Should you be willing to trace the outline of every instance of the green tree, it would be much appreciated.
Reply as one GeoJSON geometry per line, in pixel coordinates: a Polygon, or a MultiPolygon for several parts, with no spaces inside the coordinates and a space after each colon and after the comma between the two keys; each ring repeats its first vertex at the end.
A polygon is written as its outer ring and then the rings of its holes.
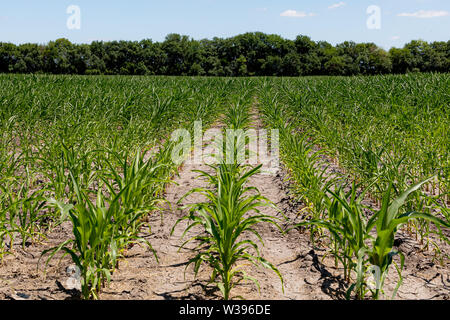
{"type": "Polygon", "coordinates": [[[51,41],[45,48],[43,52],[43,59],[44,69],[46,72],[58,74],[66,74],[75,73],[75,68],[73,64],[73,55],[74,47],[70,41],[66,39],[62,38],[55,41],[51,41]]]}

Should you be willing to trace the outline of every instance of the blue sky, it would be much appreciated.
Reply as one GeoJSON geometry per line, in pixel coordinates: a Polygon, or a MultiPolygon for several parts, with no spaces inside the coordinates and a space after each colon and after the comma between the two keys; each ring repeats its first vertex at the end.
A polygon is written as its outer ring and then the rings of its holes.
{"type": "Polygon", "coordinates": [[[188,35],[196,39],[211,38],[215,36],[227,37],[246,32],[258,31],[278,34],[286,38],[293,39],[300,34],[309,35],[314,41],[325,40],[333,44],[349,40],[360,42],[374,42],[385,48],[400,47],[414,38],[429,41],[450,41],[450,0],[442,0],[281,0],[146,0],[111,1],[101,0],[18,0],[0,2],[0,42],[12,42],[17,44],[26,42],[43,43],[63,37],[75,43],[89,43],[94,40],[138,40],[149,38],[161,42],[168,33],[178,33],[188,35]],[[81,28],[77,30],[68,30],[66,23],[70,15],[66,11],[70,5],[78,5],[81,11],[81,28]],[[377,5],[381,10],[381,29],[368,29],[366,23],[369,16],[366,11],[370,5],[377,5]]]}

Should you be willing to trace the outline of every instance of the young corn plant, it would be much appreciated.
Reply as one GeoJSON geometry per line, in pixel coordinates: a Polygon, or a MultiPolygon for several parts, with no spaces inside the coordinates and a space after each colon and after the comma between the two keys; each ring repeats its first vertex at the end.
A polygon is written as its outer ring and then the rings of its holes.
{"type": "Polygon", "coordinates": [[[210,280],[219,288],[225,300],[232,298],[231,290],[243,280],[253,281],[259,289],[259,282],[244,271],[242,263],[247,261],[256,266],[261,266],[273,270],[279,277],[283,285],[283,279],[278,269],[260,255],[258,244],[252,240],[244,238],[246,234],[254,234],[263,246],[263,241],[255,226],[261,223],[270,223],[280,228],[277,223],[277,219],[272,216],[261,214],[258,207],[265,206],[272,206],[269,200],[262,196],[255,187],[246,186],[248,179],[259,172],[261,166],[246,170],[246,166],[222,163],[215,167],[215,175],[200,171],[200,175],[208,179],[214,189],[200,188],[194,189],[184,196],[197,192],[205,196],[208,201],[191,205],[188,214],[175,224],[188,219],[189,223],[183,234],[183,238],[194,226],[201,226],[207,235],[196,235],[184,243],[182,247],[192,241],[198,241],[199,253],[189,261],[186,267],[194,263],[194,271],[196,276],[203,262],[209,264],[213,269],[210,280]]]}
{"type": "Polygon", "coordinates": [[[133,159],[131,159],[131,165],[129,162],[128,152],[123,156],[116,153],[114,155],[119,163],[121,163],[121,170],[116,170],[109,160],[105,160],[109,167],[109,172],[113,182],[111,185],[106,177],[102,178],[108,185],[108,190],[113,193],[116,193],[116,190],[121,190],[128,186],[127,191],[122,196],[121,201],[122,205],[128,209],[144,209],[148,204],[153,202],[155,196],[161,192],[159,184],[164,181],[160,179],[158,175],[158,169],[163,165],[161,164],[153,163],[152,159],[145,161],[143,156],[139,150],[133,159]]]}
{"type": "Polygon", "coordinates": [[[328,230],[331,236],[331,240],[336,261],[340,261],[344,268],[344,279],[350,282],[352,272],[356,273],[356,281],[348,288],[347,295],[348,299],[354,290],[358,299],[364,299],[368,292],[372,292],[372,298],[378,300],[383,289],[384,283],[390,267],[394,263],[399,276],[399,280],[392,296],[395,297],[396,293],[402,282],[401,274],[404,264],[404,257],[402,253],[393,249],[395,235],[400,225],[406,223],[410,220],[419,218],[428,220],[439,226],[450,227],[448,223],[428,213],[410,212],[400,213],[399,209],[403,205],[410,194],[416,191],[429,180],[426,180],[411,187],[395,199],[391,201],[392,185],[384,192],[382,208],[367,219],[363,210],[365,206],[361,204],[365,194],[370,186],[358,196],[356,196],[357,186],[353,183],[352,190],[346,194],[340,189],[336,192],[328,190],[332,197],[326,201],[328,215],[327,219],[305,221],[295,226],[315,225],[328,230]],[[369,287],[367,276],[369,271],[375,271],[376,288],[369,287]],[[396,255],[400,255],[400,265],[396,264],[392,258],[396,255]]]}
{"type": "Polygon", "coordinates": [[[32,175],[26,166],[25,171],[25,175],[24,179],[9,177],[4,180],[4,184],[0,185],[0,232],[1,236],[0,243],[0,251],[4,246],[5,237],[8,236],[9,243],[8,247],[12,249],[17,236],[19,234],[23,249],[29,240],[34,240],[40,233],[41,222],[45,216],[42,212],[45,204],[45,199],[43,195],[46,191],[46,189],[33,190],[33,182],[32,175]]]}
{"type": "Polygon", "coordinates": [[[250,120],[248,112],[248,106],[244,105],[242,105],[238,102],[234,104],[233,104],[229,107],[225,113],[225,115],[226,121],[229,126],[230,129],[234,129],[245,128],[249,126],[250,122],[250,120]]]}
{"type": "MultiPolygon", "coordinates": [[[[159,160],[165,160],[166,152],[162,151],[158,156],[153,159],[151,158],[145,161],[144,156],[139,150],[129,164],[127,152],[124,157],[114,152],[113,155],[122,166],[120,171],[115,168],[108,159],[104,159],[109,168],[109,175],[105,175],[100,177],[112,197],[116,197],[120,194],[119,200],[122,209],[116,213],[121,214],[114,217],[115,221],[119,228],[118,231],[128,243],[129,239],[138,238],[138,234],[145,223],[145,216],[160,209],[159,204],[165,201],[162,197],[165,185],[170,182],[169,178],[171,164],[159,160]]],[[[152,248],[149,242],[145,241],[148,246],[152,248]]],[[[156,258],[156,251],[152,250],[156,258]]]]}
{"type": "MultiPolygon", "coordinates": [[[[41,161],[45,166],[46,170],[43,172],[45,176],[49,181],[49,188],[54,192],[54,197],[58,200],[67,198],[75,194],[73,189],[73,185],[69,175],[69,171],[72,171],[73,175],[78,179],[78,185],[88,188],[92,182],[95,172],[92,167],[94,162],[91,156],[95,156],[95,152],[80,152],[82,149],[82,144],[76,147],[66,145],[66,144],[61,137],[59,144],[55,146],[56,150],[49,150],[45,152],[45,156],[35,157],[34,161],[41,161]]],[[[44,153],[42,150],[40,153],[44,153]]]]}
{"type": "Polygon", "coordinates": [[[8,239],[12,239],[12,234],[8,224],[7,214],[8,208],[6,204],[7,200],[5,198],[5,192],[4,188],[0,184],[0,242],[0,264],[2,261],[4,256],[10,254],[11,245],[7,243],[8,239]]]}
{"type": "MultiPolygon", "coordinates": [[[[350,191],[346,194],[341,186],[335,191],[328,189],[327,190],[331,197],[326,196],[325,201],[328,217],[321,219],[314,219],[297,224],[295,227],[299,227],[307,225],[313,225],[325,229],[329,231],[332,248],[335,259],[336,267],[340,261],[344,270],[344,280],[350,283],[351,279],[351,273],[357,266],[355,258],[360,250],[365,247],[366,240],[372,238],[367,230],[367,221],[363,209],[362,201],[366,192],[357,195],[357,186],[354,182],[350,191]]],[[[364,296],[360,291],[358,293],[359,298],[364,296]]]]}
{"type": "Polygon", "coordinates": [[[283,160],[290,170],[290,179],[295,182],[294,190],[296,194],[307,206],[310,210],[312,216],[315,220],[320,217],[324,208],[324,198],[327,188],[332,184],[333,179],[326,180],[326,167],[320,170],[319,165],[321,151],[313,151],[313,143],[306,141],[306,135],[297,133],[287,132],[283,129],[280,134],[281,138],[283,160]]]}
{"type": "Polygon", "coordinates": [[[19,200],[17,194],[18,184],[20,183],[20,179],[16,175],[16,171],[21,164],[22,154],[16,156],[15,154],[9,155],[7,146],[11,143],[2,137],[7,132],[3,132],[0,136],[2,144],[0,147],[0,264],[2,261],[4,256],[11,253],[16,230],[16,216],[14,208],[17,204],[19,200]]]}
{"type": "MultiPolygon", "coordinates": [[[[450,208],[445,202],[444,196],[443,198],[442,196],[440,200],[433,198],[431,200],[433,204],[433,207],[440,211],[441,215],[443,216],[443,220],[445,220],[449,225],[450,223],[450,208]]],[[[444,235],[443,230],[438,225],[438,233],[442,241],[446,242],[450,244],[450,239],[444,235]]]]}
{"type": "Polygon", "coordinates": [[[367,230],[376,229],[376,237],[370,248],[362,249],[358,254],[358,282],[357,287],[362,281],[362,277],[361,272],[365,271],[363,265],[365,261],[363,257],[365,254],[368,259],[368,262],[379,270],[380,277],[379,282],[376,288],[373,292],[374,299],[379,299],[389,268],[393,262],[393,257],[399,253],[401,260],[401,265],[396,267],[400,280],[394,292],[394,297],[401,283],[401,272],[403,268],[404,260],[404,256],[400,251],[393,250],[395,235],[399,227],[403,224],[407,223],[409,220],[418,218],[427,220],[439,226],[450,227],[449,223],[436,217],[428,213],[411,211],[403,213],[399,210],[405,203],[409,195],[418,190],[426,183],[434,178],[430,178],[412,186],[398,196],[398,197],[391,201],[391,196],[393,187],[391,183],[383,195],[382,206],[380,210],[374,214],[368,222],[367,230]]]}
{"type": "Polygon", "coordinates": [[[117,153],[109,153],[103,160],[109,169],[109,175],[105,170],[97,172],[99,176],[95,203],[91,202],[89,195],[93,192],[84,190],[80,187],[74,173],[69,169],[69,176],[72,181],[76,204],[65,204],[58,200],[52,199],[48,200],[49,206],[56,207],[60,212],[62,221],[68,216],[73,226],[74,238],[66,241],[54,248],[44,251],[43,255],[50,253],[47,263],[60,251],[64,251],[65,255],[70,255],[73,261],[81,271],[81,279],[82,295],[84,299],[96,298],[105,282],[109,282],[112,272],[115,268],[118,260],[130,245],[136,243],[143,243],[149,247],[157,260],[156,252],[145,238],[138,236],[141,229],[145,224],[145,216],[154,211],[158,210],[158,203],[162,201],[159,197],[163,190],[168,178],[167,174],[172,172],[167,163],[159,163],[160,160],[167,160],[167,153],[163,149],[155,159],[144,160],[144,155],[137,152],[130,165],[127,152],[125,157],[117,153]],[[115,168],[112,160],[121,164],[121,171],[115,168]],[[109,195],[105,197],[105,189],[109,195]]]}
{"type": "MultiPolygon", "coordinates": [[[[7,211],[9,215],[9,223],[12,228],[12,232],[20,234],[21,238],[22,246],[24,248],[29,239],[35,239],[36,235],[41,235],[39,228],[41,227],[40,223],[45,217],[45,215],[40,213],[45,206],[46,202],[44,195],[45,189],[41,189],[36,191],[30,191],[30,187],[27,182],[24,182],[15,196],[11,196],[11,205],[7,211]]],[[[15,239],[15,236],[11,234],[11,248],[15,239]]]]}
{"type": "Polygon", "coordinates": [[[117,245],[119,238],[116,225],[114,218],[120,210],[119,200],[121,194],[116,195],[107,205],[100,187],[97,193],[97,197],[95,205],[91,202],[87,194],[80,189],[71,172],[70,174],[72,178],[76,195],[76,205],[62,203],[56,200],[49,200],[50,204],[56,207],[61,211],[62,217],[68,216],[73,226],[73,232],[74,238],[66,240],[58,246],[44,251],[41,257],[48,253],[49,255],[46,264],[60,251],[64,252],[63,256],[70,255],[74,264],[79,268],[81,275],[81,294],[84,299],[98,298],[98,294],[105,281],[110,281],[111,273],[115,266],[118,256],[118,249],[117,245]]]}

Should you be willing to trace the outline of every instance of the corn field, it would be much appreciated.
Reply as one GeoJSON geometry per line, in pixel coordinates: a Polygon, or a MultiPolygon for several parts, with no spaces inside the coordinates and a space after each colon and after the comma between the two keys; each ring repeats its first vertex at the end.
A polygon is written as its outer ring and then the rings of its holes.
{"type": "MultiPolygon", "coordinates": [[[[401,291],[410,257],[397,244],[399,237],[414,241],[418,254],[428,255],[439,268],[449,273],[450,181],[450,76],[446,74],[413,74],[400,76],[271,78],[233,78],[21,75],[0,75],[0,271],[17,263],[19,256],[32,247],[41,252],[32,266],[39,269],[36,278],[45,277],[47,267],[54,264],[75,265],[80,273],[80,284],[75,297],[85,299],[102,299],[119,273],[134,258],[129,254],[136,246],[152,253],[148,258],[158,264],[167,252],[154,244],[155,237],[179,237],[177,251],[191,245],[188,260],[180,261],[186,278],[202,282],[218,294],[202,296],[206,299],[246,299],[239,289],[250,285],[264,295],[265,270],[276,279],[280,297],[284,298],[289,287],[282,270],[285,263],[264,257],[274,238],[291,239],[293,234],[306,234],[303,245],[292,240],[291,244],[324,251],[322,263],[328,256],[345,289],[343,299],[393,299],[401,291]],[[261,165],[219,160],[216,165],[193,169],[205,185],[198,187],[178,178],[186,168],[173,162],[171,156],[176,143],[169,138],[173,131],[182,128],[192,132],[196,121],[202,121],[203,128],[238,129],[262,128],[279,130],[282,181],[289,188],[280,191],[293,202],[300,204],[290,217],[252,181],[261,175],[261,165]],[[168,193],[174,185],[185,183],[189,191],[178,195],[177,203],[170,203],[168,193]],[[54,242],[51,234],[65,225],[70,227],[65,239],[54,242]],[[155,227],[168,224],[168,215],[173,215],[176,222],[167,226],[167,234],[154,234],[155,227]],[[370,270],[379,272],[376,287],[369,285],[370,270]],[[202,199],[192,203],[182,202],[195,194],[202,199]],[[268,242],[266,228],[272,228],[268,242]],[[392,284],[392,273],[397,280],[392,284]]],[[[232,153],[247,143],[243,135],[233,139],[232,153]]]]}

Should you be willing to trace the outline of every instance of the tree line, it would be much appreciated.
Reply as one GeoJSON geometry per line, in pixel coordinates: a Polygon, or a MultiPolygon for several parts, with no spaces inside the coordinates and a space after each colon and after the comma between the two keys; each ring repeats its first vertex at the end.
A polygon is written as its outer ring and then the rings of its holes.
{"type": "Polygon", "coordinates": [[[367,75],[416,72],[448,72],[450,68],[450,41],[429,43],[421,40],[413,40],[402,48],[392,48],[387,52],[373,43],[358,43],[347,41],[334,46],[324,41],[313,42],[309,37],[301,35],[294,40],[289,40],[277,35],[256,32],[243,34],[224,39],[219,38],[196,40],[184,35],[168,34],[163,42],[154,42],[148,39],[140,41],[95,41],[90,44],[74,44],[66,39],[59,39],[44,45],[38,44],[24,44],[0,43],[0,72],[9,73],[90,74],[155,75],[226,76],[290,76],[313,75],[367,75]]]}

